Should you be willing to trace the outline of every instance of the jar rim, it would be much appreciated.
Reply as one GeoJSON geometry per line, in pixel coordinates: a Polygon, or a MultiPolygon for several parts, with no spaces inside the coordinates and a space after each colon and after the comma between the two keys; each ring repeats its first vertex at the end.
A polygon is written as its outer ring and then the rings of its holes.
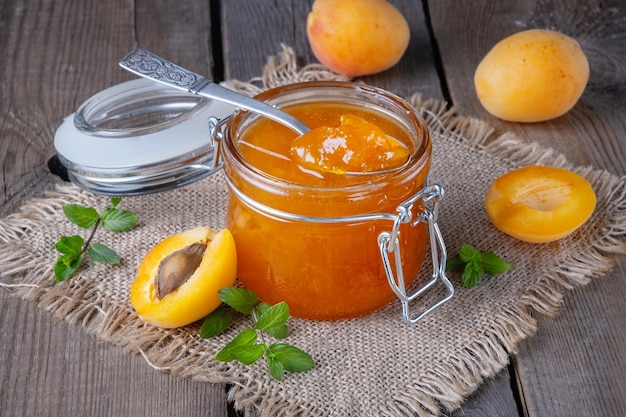
{"type": "Polygon", "coordinates": [[[347,94],[352,99],[372,99],[371,106],[378,105],[380,109],[384,109],[386,115],[391,116],[409,130],[417,143],[411,153],[407,162],[400,169],[384,174],[358,176],[364,180],[349,184],[333,187],[322,187],[314,185],[305,185],[280,178],[262,171],[246,160],[237,147],[235,140],[238,135],[248,124],[261,118],[262,116],[240,109],[236,110],[224,124],[223,139],[224,143],[223,150],[236,165],[240,169],[266,182],[290,189],[335,191],[340,188],[350,192],[371,189],[405,175],[407,170],[413,167],[421,167],[429,161],[432,142],[430,133],[424,120],[414,107],[401,97],[380,88],[346,81],[306,81],[272,88],[258,94],[254,98],[258,100],[267,102],[279,108],[294,104],[293,100],[283,103],[279,102],[288,98],[297,98],[297,103],[301,102],[308,103],[307,99],[326,103],[330,102],[330,98],[340,98],[342,94],[347,94]],[[382,108],[383,104],[394,108],[382,108]],[[321,93],[330,94],[326,96],[321,93]],[[400,114],[404,119],[400,119],[400,114]]]}

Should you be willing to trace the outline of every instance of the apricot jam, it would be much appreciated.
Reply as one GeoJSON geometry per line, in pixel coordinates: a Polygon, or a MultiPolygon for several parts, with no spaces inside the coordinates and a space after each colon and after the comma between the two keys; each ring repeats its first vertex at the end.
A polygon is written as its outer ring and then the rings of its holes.
{"type": "Polygon", "coordinates": [[[351,175],[355,173],[368,173],[388,171],[398,169],[407,161],[410,151],[402,142],[387,134],[380,128],[374,124],[366,121],[360,117],[347,113],[339,117],[340,126],[331,126],[323,125],[312,129],[291,142],[290,157],[302,170],[308,170],[310,174],[317,175],[328,173],[340,175],[351,175]]]}
{"type": "MultiPolygon", "coordinates": [[[[431,159],[431,140],[427,129],[412,107],[399,98],[381,90],[348,83],[314,82],[291,85],[270,90],[256,97],[290,113],[312,128],[320,126],[339,126],[341,115],[350,114],[374,124],[388,135],[401,142],[408,152],[398,169],[383,173],[341,174],[302,167],[290,154],[293,143],[299,135],[288,128],[261,116],[241,111],[235,112],[227,122],[222,133],[222,163],[230,191],[227,225],[235,239],[238,263],[237,272],[240,282],[268,303],[287,302],[293,316],[322,320],[342,319],[361,316],[381,308],[395,298],[383,266],[378,239],[381,233],[391,230],[399,206],[425,186],[431,159]]],[[[428,225],[407,223],[400,226],[398,236],[404,282],[407,287],[418,274],[426,252],[428,225]]]]}

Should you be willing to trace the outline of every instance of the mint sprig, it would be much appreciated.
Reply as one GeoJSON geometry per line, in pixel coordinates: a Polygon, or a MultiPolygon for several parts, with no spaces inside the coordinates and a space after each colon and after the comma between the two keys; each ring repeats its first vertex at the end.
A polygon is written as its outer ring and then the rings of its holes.
{"type": "Polygon", "coordinates": [[[100,215],[95,208],[74,204],[67,204],[63,206],[63,212],[69,221],[84,229],[92,229],[86,242],[80,235],[61,236],[55,245],[56,250],[62,254],[57,260],[54,267],[55,279],[59,281],[65,281],[81,266],[83,254],[87,253],[89,257],[98,262],[114,265],[120,263],[120,259],[114,250],[101,243],[92,243],[96,231],[100,225],[105,231],[120,232],[128,230],[136,224],[138,219],[135,213],[117,208],[121,200],[121,197],[113,197],[100,215]]]}
{"type": "Polygon", "coordinates": [[[471,288],[478,284],[482,279],[485,273],[493,276],[507,271],[513,269],[512,265],[504,261],[503,259],[491,252],[486,251],[480,252],[470,245],[464,243],[461,247],[458,255],[448,259],[446,263],[446,270],[453,272],[458,272],[462,273],[462,282],[466,288],[471,288]]]}
{"type": "Polygon", "coordinates": [[[285,339],[288,335],[288,330],[286,322],[289,317],[289,307],[284,301],[273,305],[259,301],[255,293],[249,290],[233,287],[226,287],[218,291],[219,298],[226,304],[221,306],[204,319],[200,332],[200,337],[205,338],[213,337],[225,331],[231,323],[232,315],[227,306],[245,315],[249,315],[255,327],[244,329],[216,354],[215,359],[226,362],[236,360],[247,365],[252,364],[265,355],[270,373],[273,378],[280,381],[285,372],[303,372],[314,367],[315,363],[309,354],[294,346],[283,342],[276,342],[269,344],[265,341],[265,334],[277,339],[285,339]]]}

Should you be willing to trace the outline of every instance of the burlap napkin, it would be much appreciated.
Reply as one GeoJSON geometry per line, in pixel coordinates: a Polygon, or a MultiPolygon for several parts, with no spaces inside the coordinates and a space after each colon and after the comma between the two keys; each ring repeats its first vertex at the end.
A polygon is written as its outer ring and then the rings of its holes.
{"type": "MultiPolygon", "coordinates": [[[[272,379],[263,360],[252,366],[214,361],[213,355],[247,323],[241,319],[225,334],[209,341],[198,338],[199,323],[175,330],[161,330],[142,323],[136,316],[127,297],[139,261],[149,249],[166,236],[201,225],[223,228],[228,191],[221,174],[174,191],[123,199],[122,206],[139,214],[139,226],[121,235],[101,232],[97,239],[115,249],[123,259],[122,265],[113,267],[90,262],[66,283],[54,283],[53,267],[57,254],[53,246],[59,236],[81,233],[63,217],[61,206],[73,202],[102,208],[108,200],[66,185],[40,199],[28,202],[19,212],[0,221],[0,276],[3,287],[12,287],[18,296],[37,302],[43,309],[133,353],[142,353],[155,368],[201,381],[231,383],[230,397],[237,407],[253,409],[262,416],[436,416],[455,409],[485,378],[493,376],[506,365],[518,342],[534,333],[536,326],[532,311],[554,315],[566,290],[604,275],[613,265],[611,254],[626,253],[626,179],[589,168],[573,167],[561,156],[540,146],[524,144],[508,133],[496,138],[491,128],[481,121],[464,118],[437,101],[422,102],[417,94],[409,99],[421,110],[433,132],[434,148],[431,181],[445,187],[439,222],[449,253],[455,254],[463,242],[498,253],[516,268],[502,276],[487,278],[470,291],[462,287],[457,276],[451,276],[457,289],[454,298],[413,326],[403,322],[398,301],[364,318],[333,322],[319,322],[291,319],[289,342],[309,352],[317,362],[316,368],[301,374],[287,374],[280,383],[272,379]],[[555,243],[539,245],[525,244],[501,234],[490,223],[483,208],[484,196],[493,179],[516,167],[531,164],[562,166],[578,172],[590,181],[599,200],[593,217],[576,234],[555,243]]],[[[251,93],[286,82],[335,77],[317,66],[296,70],[292,54],[270,62],[259,85],[233,82],[227,86],[251,93]]]]}

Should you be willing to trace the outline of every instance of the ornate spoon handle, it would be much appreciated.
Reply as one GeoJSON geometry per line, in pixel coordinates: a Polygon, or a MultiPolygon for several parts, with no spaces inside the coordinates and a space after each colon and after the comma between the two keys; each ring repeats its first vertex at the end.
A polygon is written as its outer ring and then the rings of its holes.
{"type": "Polygon", "coordinates": [[[226,103],[263,115],[288,127],[300,134],[305,133],[311,129],[294,117],[266,103],[254,99],[223,87],[200,75],[181,67],[142,48],[137,48],[129,53],[118,63],[121,67],[137,75],[180,89],[226,103]]]}

